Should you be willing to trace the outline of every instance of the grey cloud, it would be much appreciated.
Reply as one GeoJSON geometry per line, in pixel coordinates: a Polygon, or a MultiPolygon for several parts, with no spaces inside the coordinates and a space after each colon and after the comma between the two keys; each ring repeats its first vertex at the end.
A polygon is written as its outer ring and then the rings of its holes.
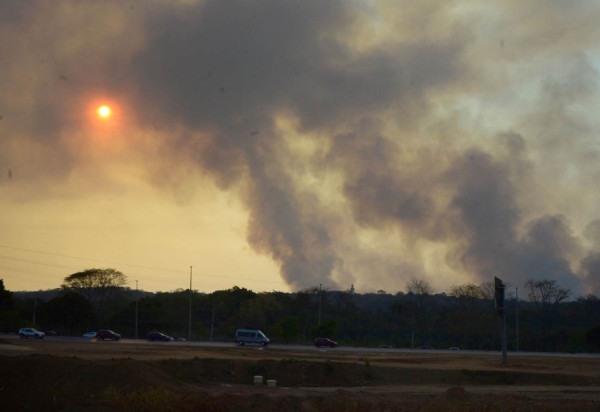
{"type": "Polygon", "coordinates": [[[136,56],[135,67],[139,75],[140,89],[147,102],[158,102],[161,112],[166,109],[169,116],[175,114],[189,125],[203,127],[211,126],[227,129],[243,123],[247,127],[268,121],[268,115],[288,98],[290,91],[297,87],[302,78],[311,76],[312,64],[322,58],[325,39],[320,39],[324,26],[338,27],[344,20],[340,2],[317,3],[313,2],[231,2],[207,1],[196,7],[172,11],[169,7],[148,22],[147,28],[151,37],[150,46],[145,53],[136,56]],[[158,94],[162,100],[155,100],[158,94]]]}
{"type": "Polygon", "coordinates": [[[322,215],[319,211],[319,201],[312,195],[289,189],[294,185],[280,169],[270,170],[269,165],[253,168],[246,197],[250,212],[250,220],[248,230],[248,240],[255,249],[269,255],[281,265],[281,274],[290,285],[301,288],[317,284],[329,279],[338,259],[332,249],[332,242],[322,215]],[[276,176],[266,176],[271,170],[276,176]]]}
{"type": "Polygon", "coordinates": [[[589,223],[586,227],[584,231],[584,236],[593,243],[593,247],[600,249],[600,218],[589,223]]]}
{"type": "Polygon", "coordinates": [[[344,188],[344,193],[351,203],[355,218],[358,223],[379,228],[386,225],[402,222],[408,225],[415,224],[427,218],[433,208],[432,203],[426,194],[422,192],[422,188],[417,182],[422,179],[417,178],[409,171],[403,170],[402,164],[396,164],[397,147],[390,141],[374,130],[370,122],[366,122],[354,131],[336,136],[329,155],[331,161],[339,165],[346,177],[344,188]]]}
{"type": "MultiPolygon", "coordinates": [[[[307,194],[299,192],[290,180],[290,164],[279,164],[281,155],[280,138],[273,131],[274,115],[291,111],[298,118],[304,130],[326,130],[339,128],[351,116],[366,117],[406,102],[406,106],[422,106],[422,92],[454,78],[459,65],[459,43],[416,45],[392,51],[380,50],[357,55],[336,38],[350,27],[356,17],[346,2],[238,2],[235,7],[227,3],[210,1],[184,11],[157,13],[151,21],[149,48],[134,58],[141,103],[151,105],[145,112],[160,120],[167,130],[175,121],[183,121],[188,127],[209,131],[202,154],[194,154],[205,169],[211,172],[224,188],[244,181],[251,218],[248,239],[257,250],[270,255],[281,264],[283,275],[290,284],[308,286],[320,279],[332,282],[333,271],[343,259],[335,253],[330,237],[339,230],[326,216],[327,205],[320,205],[318,200],[306,201],[307,194]]],[[[375,163],[364,164],[361,173],[350,178],[345,185],[345,193],[354,205],[357,220],[373,223],[382,219],[411,221],[421,219],[428,213],[429,201],[390,161],[379,165],[380,172],[372,172],[375,163]]],[[[355,153],[341,151],[344,170],[350,172],[355,153]]],[[[332,156],[339,158],[338,150],[345,142],[336,143],[331,150],[332,156]]],[[[389,144],[381,136],[374,144],[389,144]]],[[[185,147],[185,140],[175,140],[185,147]]],[[[374,146],[364,151],[378,150],[374,146]]]]}
{"type": "Polygon", "coordinates": [[[518,208],[515,201],[514,186],[508,178],[506,170],[488,154],[477,150],[472,150],[467,152],[455,162],[448,174],[448,184],[452,181],[456,182],[456,192],[451,204],[452,208],[457,213],[451,213],[447,216],[455,221],[452,236],[456,237],[456,246],[464,250],[459,253],[464,265],[475,273],[480,280],[498,275],[513,277],[510,268],[514,266],[517,238],[515,229],[520,219],[518,208]]]}
{"type": "Polygon", "coordinates": [[[504,165],[495,161],[489,155],[476,151],[471,151],[458,161],[451,174],[452,179],[458,182],[457,191],[452,203],[458,214],[452,235],[457,238],[457,253],[466,268],[470,268],[481,282],[496,275],[516,286],[528,279],[552,279],[576,293],[581,292],[580,282],[572,267],[572,262],[577,262],[581,256],[582,249],[579,242],[574,236],[564,216],[543,216],[526,224],[524,236],[519,236],[518,227],[522,224],[516,199],[515,184],[508,178],[509,172],[504,165]]]}
{"type": "MultiPolygon", "coordinates": [[[[397,279],[424,273],[424,266],[399,254],[392,260],[387,253],[362,251],[358,240],[365,231],[397,236],[394,246],[418,257],[422,243],[444,248],[451,270],[469,280],[484,281],[497,274],[518,285],[533,276],[550,277],[577,291],[580,280],[573,268],[585,253],[570,222],[577,205],[566,211],[560,195],[569,189],[554,177],[579,184],[581,198],[588,198],[584,183],[599,174],[593,142],[598,127],[582,108],[598,97],[598,76],[591,58],[574,46],[578,38],[588,45],[593,29],[584,9],[569,11],[574,20],[585,18],[584,27],[551,45],[544,35],[560,36],[560,29],[549,24],[561,20],[560,2],[540,11],[550,23],[539,17],[528,27],[518,23],[528,5],[506,4],[498,21],[512,24],[490,26],[488,35],[507,35],[503,51],[482,47],[475,18],[455,13],[457,2],[426,5],[370,6],[368,15],[348,1],[232,1],[208,0],[195,3],[159,2],[139,3],[134,11],[117,3],[110,5],[129,20],[131,33],[143,32],[139,45],[124,50],[114,39],[106,48],[98,41],[68,58],[53,60],[35,74],[49,77],[37,89],[31,114],[39,123],[25,134],[37,142],[61,132],[79,127],[69,113],[82,102],[74,97],[92,87],[125,97],[135,108],[137,121],[162,135],[162,159],[157,168],[186,157],[224,189],[239,193],[249,213],[247,240],[254,249],[276,261],[285,280],[295,288],[357,280],[368,284],[370,279],[405,284],[397,279]],[[500,91],[531,84],[529,76],[539,83],[534,107],[520,106],[500,91]],[[278,127],[279,116],[289,116],[301,142],[315,150],[296,153],[278,127]],[[463,104],[474,112],[493,103],[508,124],[489,126],[484,115],[470,117],[463,104]],[[553,72],[535,78],[538,60],[564,49],[553,72]],[[376,33],[382,28],[381,40],[359,48],[363,33],[376,33]],[[306,176],[328,183],[322,188],[298,183],[306,176]],[[385,34],[391,22],[401,24],[399,38],[385,34]],[[97,70],[81,62],[96,58],[103,66],[97,70]],[[515,64],[500,53],[506,53],[519,59],[515,64]],[[572,57],[569,63],[559,62],[565,54],[572,57]],[[371,267],[383,273],[364,274],[371,267]]],[[[27,24],[41,2],[11,11],[27,24]]],[[[582,265],[588,282],[595,277],[594,263],[588,259],[582,265]]],[[[61,143],[49,139],[56,155],[60,159],[61,143]]],[[[598,243],[594,224],[585,234],[598,243]]],[[[91,5],[63,2],[81,11],[91,5]]],[[[173,185],[169,179],[155,179],[156,185],[173,185]]],[[[63,173],[68,173],[70,162],[66,159],[63,173]]]]}
{"type": "Polygon", "coordinates": [[[585,276],[586,284],[586,288],[585,292],[590,294],[594,294],[597,296],[600,292],[600,252],[590,252],[582,261],[581,265],[583,274],[585,276]]]}
{"type": "Polygon", "coordinates": [[[519,179],[531,170],[523,137],[514,131],[500,136],[507,150],[501,159],[481,148],[461,152],[459,139],[445,160],[415,172],[414,163],[401,148],[412,139],[401,135],[395,138],[384,132],[380,115],[393,112],[408,130],[432,116],[430,96],[436,90],[451,90],[476,74],[463,55],[469,40],[469,30],[454,29],[456,36],[435,42],[421,38],[386,49],[378,48],[358,54],[339,41],[340,33],[348,32],[357,19],[344,2],[269,3],[265,2],[229,4],[209,1],[181,12],[156,14],[151,21],[152,37],[148,48],[134,60],[143,101],[158,105],[155,111],[167,127],[177,119],[189,127],[209,131],[210,141],[197,160],[226,187],[243,182],[251,218],[248,239],[255,249],[270,255],[281,264],[282,274],[290,284],[303,287],[324,279],[332,280],[335,271],[345,271],[340,254],[339,227],[329,217],[328,204],[294,187],[292,165],[280,163],[284,148],[273,127],[276,113],[292,113],[305,131],[316,130],[327,136],[329,147],[320,166],[319,159],[311,159],[319,173],[343,173],[343,193],[352,212],[355,236],[363,225],[381,230],[393,226],[406,235],[444,242],[472,276],[482,280],[499,273],[515,283],[522,281],[539,266],[545,275],[576,285],[563,249],[552,247],[554,241],[565,245],[576,242],[567,236],[568,226],[544,219],[532,224],[525,238],[519,237],[519,227],[523,224],[519,202],[519,179]],[[448,205],[439,200],[439,191],[455,191],[448,205]]]}
{"type": "Polygon", "coordinates": [[[519,271],[522,277],[526,277],[534,279],[551,279],[555,280],[564,287],[570,289],[574,294],[582,293],[580,283],[573,270],[570,262],[579,260],[581,253],[581,246],[572,233],[564,216],[543,216],[529,224],[527,231],[521,243],[521,266],[519,271]]]}

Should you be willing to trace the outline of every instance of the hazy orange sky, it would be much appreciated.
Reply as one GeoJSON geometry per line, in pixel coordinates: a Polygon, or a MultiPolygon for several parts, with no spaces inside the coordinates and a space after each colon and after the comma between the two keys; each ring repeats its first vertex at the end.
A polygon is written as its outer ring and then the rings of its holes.
{"type": "Polygon", "coordinates": [[[0,25],[0,276],[8,290],[35,290],[59,287],[66,276],[91,267],[116,268],[128,276],[131,287],[162,292],[189,287],[190,265],[193,269],[194,289],[207,292],[238,286],[258,291],[293,291],[314,286],[362,292],[403,290],[411,276],[428,281],[437,292],[458,284],[490,282],[495,275],[520,288],[527,279],[553,279],[577,295],[600,292],[600,116],[600,27],[600,2],[535,0],[520,2],[330,0],[274,1],[249,0],[3,1],[0,25]],[[100,105],[109,105],[112,114],[104,119],[97,115],[100,105]]]}

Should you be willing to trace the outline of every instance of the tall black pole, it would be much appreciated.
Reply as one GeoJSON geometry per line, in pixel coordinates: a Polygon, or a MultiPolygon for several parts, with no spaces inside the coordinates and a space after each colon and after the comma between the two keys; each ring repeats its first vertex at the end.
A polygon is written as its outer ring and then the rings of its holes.
{"type": "Polygon", "coordinates": [[[135,339],[138,339],[138,280],[136,280],[136,284],[135,309],[135,339]]]}
{"type": "Polygon", "coordinates": [[[211,343],[213,341],[214,327],[215,309],[214,303],[212,307],[211,324],[210,335],[210,339],[211,343]]]}
{"type": "Polygon", "coordinates": [[[516,288],[515,303],[515,334],[516,332],[515,352],[519,352],[519,288],[516,288]]]}
{"type": "Polygon", "coordinates": [[[500,316],[502,325],[501,336],[502,358],[502,364],[507,364],[507,347],[506,324],[505,301],[505,285],[500,278],[494,277],[495,291],[495,302],[497,314],[500,316]]]}
{"type": "Polygon", "coordinates": [[[34,298],[33,318],[32,320],[33,324],[33,327],[35,327],[36,319],[36,313],[37,299],[37,295],[35,295],[34,298]]]}
{"type": "Polygon", "coordinates": [[[192,266],[190,266],[190,280],[189,301],[189,314],[188,333],[188,341],[191,341],[192,337],[192,266]]]}
{"type": "Polygon", "coordinates": [[[321,294],[322,284],[320,284],[319,287],[319,304],[318,321],[318,326],[322,325],[321,324],[321,307],[322,309],[321,294]]]}
{"type": "Polygon", "coordinates": [[[502,364],[507,364],[507,340],[506,321],[506,315],[504,312],[502,315],[502,364]]]}

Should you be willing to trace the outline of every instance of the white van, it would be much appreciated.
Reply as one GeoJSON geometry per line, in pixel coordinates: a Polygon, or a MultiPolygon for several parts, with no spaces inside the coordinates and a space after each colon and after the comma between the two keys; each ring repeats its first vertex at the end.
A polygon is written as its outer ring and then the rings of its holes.
{"type": "Polygon", "coordinates": [[[258,344],[263,346],[267,346],[270,342],[270,340],[262,331],[254,329],[237,329],[235,336],[235,343],[239,345],[252,344],[258,344]]]}

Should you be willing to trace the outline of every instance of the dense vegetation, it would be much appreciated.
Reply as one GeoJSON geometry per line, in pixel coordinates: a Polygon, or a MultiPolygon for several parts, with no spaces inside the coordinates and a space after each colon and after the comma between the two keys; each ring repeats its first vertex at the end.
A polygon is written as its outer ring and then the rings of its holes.
{"type": "MultiPolygon", "coordinates": [[[[0,331],[15,333],[19,327],[31,325],[60,334],[77,336],[89,330],[110,328],[130,338],[143,337],[150,331],[158,330],[174,336],[202,340],[231,341],[236,327],[261,328],[274,342],[309,343],[315,336],[329,336],[344,345],[389,345],[406,348],[429,345],[435,348],[459,347],[463,349],[496,350],[500,347],[500,320],[494,307],[493,292],[489,285],[478,286],[471,284],[455,286],[447,293],[433,293],[426,282],[411,279],[405,292],[360,294],[349,291],[321,290],[317,287],[293,293],[273,292],[258,293],[239,287],[207,293],[186,290],[152,293],[125,288],[120,283],[81,287],[81,273],[67,277],[61,289],[35,292],[8,292],[0,279],[0,331]],[[79,284],[72,283],[79,275],[79,284]]],[[[594,295],[568,300],[568,291],[563,290],[553,281],[529,281],[525,286],[526,300],[508,296],[506,304],[506,316],[509,350],[538,351],[587,352],[598,351],[600,347],[600,300],[594,295]]]]}

